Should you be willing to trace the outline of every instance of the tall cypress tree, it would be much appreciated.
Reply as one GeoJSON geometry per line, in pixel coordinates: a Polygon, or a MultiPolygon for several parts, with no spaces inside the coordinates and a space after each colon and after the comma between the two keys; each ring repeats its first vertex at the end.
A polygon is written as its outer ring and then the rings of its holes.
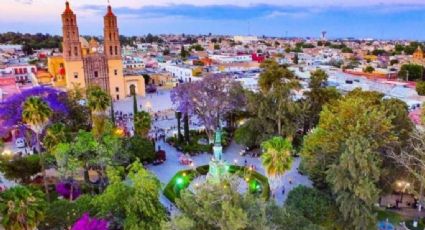
{"type": "Polygon", "coordinates": [[[175,115],[176,115],[177,123],[177,127],[178,131],[177,136],[178,134],[178,142],[181,143],[182,141],[181,126],[181,112],[177,111],[175,115]]]}
{"type": "Polygon", "coordinates": [[[189,117],[187,113],[185,113],[184,116],[184,138],[187,143],[191,142],[190,141],[189,126],[189,117]]]}

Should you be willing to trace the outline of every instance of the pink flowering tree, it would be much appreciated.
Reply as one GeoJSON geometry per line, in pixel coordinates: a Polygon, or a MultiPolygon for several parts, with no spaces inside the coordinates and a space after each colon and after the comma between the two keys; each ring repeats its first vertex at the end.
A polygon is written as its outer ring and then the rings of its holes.
{"type": "Polygon", "coordinates": [[[243,94],[235,93],[235,90],[241,88],[241,84],[230,77],[222,75],[210,75],[201,80],[182,84],[175,88],[171,93],[171,99],[178,111],[194,116],[205,126],[206,132],[210,140],[212,139],[214,131],[220,124],[220,119],[230,112],[241,108],[245,103],[245,98],[243,94]]]}

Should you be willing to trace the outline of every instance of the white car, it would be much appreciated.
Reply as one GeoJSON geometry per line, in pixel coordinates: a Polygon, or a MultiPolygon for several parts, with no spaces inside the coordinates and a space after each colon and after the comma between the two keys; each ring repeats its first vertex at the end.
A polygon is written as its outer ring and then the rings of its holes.
{"type": "Polygon", "coordinates": [[[23,148],[27,145],[25,145],[25,141],[24,138],[18,138],[15,140],[15,144],[16,148],[23,148]]]}

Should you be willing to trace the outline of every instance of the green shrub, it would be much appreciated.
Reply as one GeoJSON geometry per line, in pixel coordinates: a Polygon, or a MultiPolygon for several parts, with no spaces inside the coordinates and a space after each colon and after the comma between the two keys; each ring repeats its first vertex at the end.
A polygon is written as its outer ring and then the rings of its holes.
{"type": "Polygon", "coordinates": [[[134,136],[126,140],[125,146],[126,150],[130,154],[130,158],[131,162],[133,162],[138,158],[142,162],[152,162],[155,158],[155,148],[153,144],[150,140],[144,138],[137,135],[134,136]]]}
{"type": "Polygon", "coordinates": [[[29,155],[31,156],[19,157],[14,159],[4,156],[0,156],[0,170],[4,175],[6,179],[17,181],[21,183],[28,184],[30,181],[31,176],[41,172],[40,159],[39,155],[29,155]]]}
{"type": "Polygon", "coordinates": [[[416,90],[418,94],[422,96],[425,95],[425,81],[418,81],[416,84],[416,90]]]}

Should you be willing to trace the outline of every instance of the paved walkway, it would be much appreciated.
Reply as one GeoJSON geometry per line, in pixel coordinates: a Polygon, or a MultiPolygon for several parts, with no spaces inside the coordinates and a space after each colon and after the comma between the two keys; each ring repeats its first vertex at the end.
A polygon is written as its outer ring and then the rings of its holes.
{"type": "MultiPolygon", "coordinates": [[[[180,165],[178,157],[179,155],[177,150],[173,147],[162,141],[158,141],[157,144],[161,149],[166,151],[167,159],[162,165],[154,166],[149,164],[148,169],[155,174],[164,186],[167,184],[178,171],[191,168],[190,166],[180,165]]],[[[297,170],[300,163],[300,159],[296,158],[290,170],[286,172],[279,186],[276,190],[276,195],[275,197],[278,204],[283,204],[289,192],[298,185],[312,186],[311,181],[305,176],[300,175],[297,170]],[[282,195],[282,187],[285,187],[285,193],[282,195]],[[291,179],[292,184],[288,183],[291,179]]],[[[173,105],[170,98],[170,90],[161,90],[156,94],[150,94],[144,97],[138,97],[138,104],[142,106],[143,110],[149,110],[155,112],[172,109],[173,105]]],[[[228,163],[233,164],[244,165],[245,160],[247,161],[247,165],[254,165],[257,171],[264,175],[266,174],[259,158],[255,158],[248,156],[240,156],[239,154],[243,147],[233,142],[231,145],[224,149],[223,157],[228,163]]],[[[115,109],[127,113],[131,113],[133,109],[133,98],[128,98],[126,99],[115,103],[115,109]]],[[[204,153],[193,157],[194,167],[196,167],[208,164],[211,158],[211,154],[204,153]]],[[[177,125],[175,117],[169,117],[169,120],[161,120],[153,122],[153,126],[166,129],[177,125]]],[[[170,202],[161,193],[161,201],[166,207],[170,207],[170,202]]],[[[190,127],[194,129],[198,127],[190,127]]]]}

